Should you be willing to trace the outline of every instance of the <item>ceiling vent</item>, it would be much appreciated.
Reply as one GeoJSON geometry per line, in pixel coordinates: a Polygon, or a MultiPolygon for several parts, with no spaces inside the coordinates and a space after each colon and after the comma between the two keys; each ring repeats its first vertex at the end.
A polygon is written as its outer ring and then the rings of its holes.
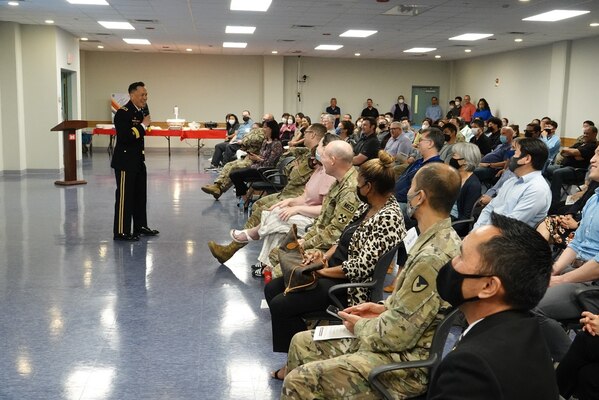
{"type": "Polygon", "coordinates": [[[416,16],[426,11],[427,7],[420,5],[411,4],[409,5],[399,5],[392,8],[382,13],[382,15],[399,16],[406,16],[410,17],[412,16],[416,16]]]}
{"type": "Polygon", "coordinates": [[[277,42],[285,42],[289,43],[294,42],[297,40],[289,39],[278,39],[277,42]]]}
{"type": "Polygon", "coordinates": [[[129,22],[141,24],[158,24],[159,22],[159,20],[151,19],[130,19],[129,22]]]}
{"type": "Polygon", "coordinates": [[[316,27],[315,25],[309,25],[295,24],[290,27],[293,29],[312,29],[316,27]]]}

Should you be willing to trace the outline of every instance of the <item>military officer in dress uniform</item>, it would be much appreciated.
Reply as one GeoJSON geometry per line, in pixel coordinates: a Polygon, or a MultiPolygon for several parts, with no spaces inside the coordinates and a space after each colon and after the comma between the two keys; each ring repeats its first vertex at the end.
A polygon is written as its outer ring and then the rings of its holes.
{"type": "Polygon", "coordinates": [[[131,100],[116,112],[114,119],[117,139],[112,158],[111,167],[114,168],[117,186],[116,191],[115,214],[113,231],[115,240],[128,241],[138,241],[140,235],[153,236],[160,234],[157,230],[153,230],[147,227],[146,203],[147,199],[147,176],[144,152],[144,137],[151,122],[147,105],[147,91],[143,82],[135,82],[130,85],[128,91],[131,100]],[[133,220],[133,231],[131,234],[131,220],[133,220]]]}
{"type": "MultiPolygon", "coordinates": [[[[427,359],[433,335],[449,304],[440,298],[436,289],[436,277],[440,268],[459,253],[460,239],[451,226],[449,214],[460,190],[460,178],[453,168],[441,163],[425,165],[417,172],[408,193],[409,214],[417,220],[421,233],[411,249],[406,263],[399,277],[393,293],[383,304],[365,303],[348,308],[339,313],[346,327],[355,334],[355,338],[313,342],[311,330],[295,334],[290,346],[287,367],[288,372],[282,390],[282,399],[320,399],[347,398],[374,399],[380,396],[368,385],[368,375],[374,367],[392,362],[410,361],[427,359]]],[[[427,371],[418,370],[385,373],[384,382],[397,399],[418,395],[425,391],[428,383],[427,371]]]]}

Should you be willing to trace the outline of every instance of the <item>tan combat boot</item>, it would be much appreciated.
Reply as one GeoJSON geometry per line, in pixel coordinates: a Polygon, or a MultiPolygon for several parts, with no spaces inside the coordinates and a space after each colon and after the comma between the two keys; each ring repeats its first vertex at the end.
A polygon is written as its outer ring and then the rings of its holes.
{"type": "Polygon", "coordinates": [[[222,195],[222,191],[220,185],[216,183],[213,184],[206,185],[202,187],[201,186],[201,190],[206,193],[213,195],[216,201],[222,195]]]}
{"type": "Polygon", "coordinates": [[[242,243],[232,242],[228,245],[225,246],[219,245],[213,241],[209,241],[208,246],[212,255],[222,264],[229,260],[238,250],[244,247],[248,243],[242,243]]]}

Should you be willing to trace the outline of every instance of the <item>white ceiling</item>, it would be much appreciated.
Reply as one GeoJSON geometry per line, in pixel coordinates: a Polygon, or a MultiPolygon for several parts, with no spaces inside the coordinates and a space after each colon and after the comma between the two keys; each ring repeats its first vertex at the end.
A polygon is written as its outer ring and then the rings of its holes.
{"type": "Polygon", "coordinates": [[[9,6],[7,0],[0,0],[0,20],[43,25],[46,19],[53,19],[56,25],[78,37],[87,37],[91,42],[81,42],[81,49],[95,51],[186,52],[186,48],[192,48],[194,54],[270,55],[272,50],[277,50],[279,55],[299,55],[333,57],[353,57],[356,52],[361,53],[361,57],[387,59],[431,59],[438,54],[445,60],[457,59],[500,52],[559,41],[599,35],[599,27],[589,27],[590,22],[599,22],[599,0],[532,0],[525,2],[517,0],[413,0],[378,2],[374,0],[273,0],[267,13],[234,11],[229,10],[230,0],[107,0],[111,6],[93,6],[71,5],[65,0],[21,0],[18,7],[9,6]],[[554,9],[573,9],[590,10],[589,14],[558,22],[526,22],[521,19],[554,9]],[[401,4],[415,4],[422,7],[416,16],[392,16],[381,14],[401,4]],[[130,21],[136,31],[108,30],[97,24],[98,20],[130,21]],[[454,42],[447,38],[468,32],[495,34],[491,38],[473,42],[454,42]],[[365,38],[343,38],[338,35],[349,29],[363,29],[378,30],[378,34],[365,38]],[[225,25],[246,25],[258,27],[253,35],[225,34],[225,25]],[[410,47],[437,47],[437,51],[423,55],[402,53],[410,47]],[[223,49],[223,41],[248,41],[247,49],[223,49]],[[152,46],[127,45],[122,38],[148,38],[152,46]],[[337,51],[317,51],[313,48],[320,44],[343,44],[343,48],[337,51]],[[514,43],[516,37],[521,37],[524,42],[514,43]],[[471,53],[465,54],[464,48],[472,49],[471,53]],[[103,51],[97,48],[98,44],[104,45],[103,51]],[[309,24],[314,27],[296,27],[309,24]]]}

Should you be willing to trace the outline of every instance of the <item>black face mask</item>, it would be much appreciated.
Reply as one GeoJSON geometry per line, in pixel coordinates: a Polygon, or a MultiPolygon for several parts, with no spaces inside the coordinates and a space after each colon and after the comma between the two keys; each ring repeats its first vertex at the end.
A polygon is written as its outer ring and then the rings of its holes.
{"type": "Polygon", "coordinates": [[[449,161],[449,165],[456,169],[457,170],[459,170],[461,166],[459,163],[459,160],[452,157],[449,161]]]}
{"type": "Polygon", "coordinates": [[[380,124],[377,126],[381,129],[385,129],[386,128],[386,124],[380,124]]]}
{"type": "Polygon", "coordinates": [[[445,141],[448,142],[451,140],[451,136],[447,134],[444,134],[445,141]]]}
{"type": "Polygon", "coordinates": [[[248,122],[250,118],[247,116],[243,116],[242,118],[244,122],[248,122]]]}
{"type": "Polygon", "coordinates": [[[356,187],[356,193],[359,200],[366,204],[369,204],[367,196],[362,195],[360,192],[361,187],[356,187]]]}
{"type": "Polygon", "coordinates": [[[512,156],[512,158],[510,159],[508,167],[511,172],[515,172],[515,170],[519,167],[524,166],[518,163],[519,160],[525,157],[525,155],[521,155],[520,157],[512,156]]]}
{"type": "Polygon", "coordinates": [[[458,272],[453,268],[451,260],[440,269],[436,279],[437,291],[442,299],[448,302],[454,307],[458,307],[465,303],[479,300],[478,296],[473,297],[466,299],[464,298],[462,290],[462,285],[465,278],[478,278],[487,277],[493,275],[466,274],[462,274],[458,272]]]}
{"type": "Polygon", "coordinates": [[[528,138],[533,137],[533,131],[527,130],[525,132],[525,137],[528,138]]]}

